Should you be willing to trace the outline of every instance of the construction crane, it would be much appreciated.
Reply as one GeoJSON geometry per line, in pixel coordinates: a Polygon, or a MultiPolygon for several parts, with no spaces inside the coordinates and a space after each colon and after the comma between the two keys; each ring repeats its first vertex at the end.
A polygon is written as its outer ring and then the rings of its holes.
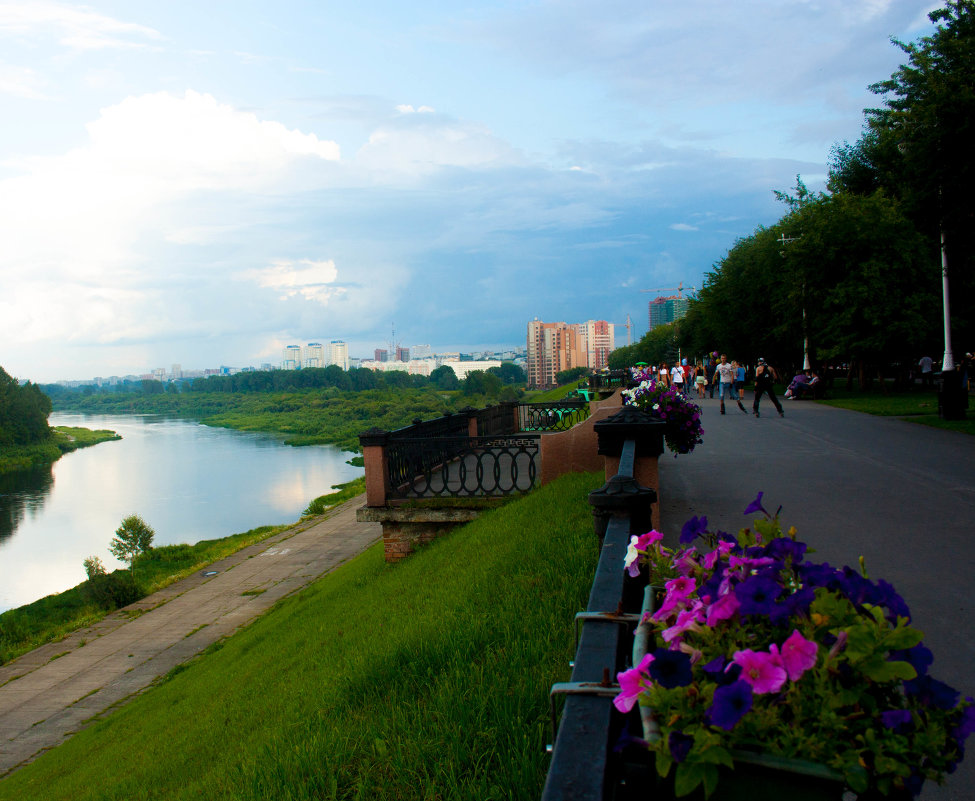
{"type": "Polygon", "coordinates": [[[623,325],[627,330],[627,344],[628,346],[632,344],[632,326],[631,319],[629,314],[627,314],[626,323],[624,324],[616,324],[619,325],[623,325]]]}
{"type": "MultiPolygon", "coordinates": [[[[641,290],[639,291],[646,293],[653,293],[672,292],[676,291],[678,297],[683,297],[683,284],[681,281],[678,287],[664,288],[641,290]]],[[[693,293],[697,290],[692,285],[689,289],[689,293],[693,293]]]]}

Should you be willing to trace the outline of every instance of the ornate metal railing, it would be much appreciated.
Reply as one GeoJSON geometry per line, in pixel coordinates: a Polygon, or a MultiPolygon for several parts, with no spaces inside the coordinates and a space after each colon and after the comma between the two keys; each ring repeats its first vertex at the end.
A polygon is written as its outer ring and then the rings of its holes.
{"type": "Polygon", "coordinates": [[[599,389],[609,389],[619,387],[625,387],[630,383],[631,379],[629,371],[625,369],[613,370],[603,373],[597,373],[589,376],[588,381],[589,387],[594,390],[599,389]]]}
{"type": "Polygon", "coordinates": [[[477,424],[477,431],[479,436],[494,436],[516,434],[518,430],[515,412],[518,404],[513,402],[503,402],[497,405],[490,406],[477,410],[476,414],[477,424]]]}
{"type": "Polygon", "coordinates": [[[389,435],[390,439],[437,438],[456,436],[466,436],[469,432],[468,414],[462,413],[448,413],[440,417],[425,421],[418,419],[414,420],[413,424],[393,431],[389,435]]]}
{"type": "Polygon", "coordinates": [[[589,405],[587,401],[580,399],[578,400],[567,400],[543,403],[527,403],[518,405],[518,415],[519,427],[521,431],[562,431],[567,430],[588,417],[589,405]]]}
{"type": "Polygon", "coordinates": [[[506,495],[527,491],[536,485],[538,474],[539,435],[523,434],[518,436],[482,437],[395,438],[387,442],[386,453],[390,483],[389,498],[414,498],[482,496],[506,495]]]}

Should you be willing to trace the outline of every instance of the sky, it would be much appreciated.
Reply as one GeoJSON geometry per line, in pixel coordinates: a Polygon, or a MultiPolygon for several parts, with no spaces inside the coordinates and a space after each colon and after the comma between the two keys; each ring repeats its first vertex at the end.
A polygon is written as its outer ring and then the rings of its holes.
{"type": "Polygon", "coordinates": [[[678,286],[697,287],[738,239],[776,221],[785,211],[772,192],[794,187],[797,174],[812,188],[822,188],[831,146],[860,137],[864,108],[878,104],[868,85],[887,78],[905,59],[890,37],[910,42],[932,30],[926,13],[941,4],[908,0],[487,0],[343,3],[326,0],[122,0],[81,4],[43,0],[0,0],[0,366],[15,377],[41,382],[143,373],[178,363],[185,369],[280,364],[284,345],[345,340],[353,357],[368,357],[391,341],[449,351],[524,345],[528,320],[616,323],[617,344],[626,344],[628,315],[634,342],[647,331],[647,301],[678,286]]]}

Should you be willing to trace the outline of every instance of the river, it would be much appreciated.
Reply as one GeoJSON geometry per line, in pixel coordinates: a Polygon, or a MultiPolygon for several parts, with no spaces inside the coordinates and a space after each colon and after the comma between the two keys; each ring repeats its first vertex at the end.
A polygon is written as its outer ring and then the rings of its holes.
{"type": "Polygon", "coordinates": [[[345,464],[351,455],[331,446],[290,447],[273,435],[207,427],[193,421],[142,415],[91,415],[52,413],[49,425],[115,430],[123,438],[68,453],[50,467],[0,476],[0,612],[70,588],[84,580],[83,559],[97,555],[110,571],[122,565],[109,554],[108,546],[123,517],[138,513],[156,531],[154,545],[189,543],[222,537],[264,525],[294,523],[312,499],[331,491],[331,487],[362,475],[362,469],[345,464]]]}

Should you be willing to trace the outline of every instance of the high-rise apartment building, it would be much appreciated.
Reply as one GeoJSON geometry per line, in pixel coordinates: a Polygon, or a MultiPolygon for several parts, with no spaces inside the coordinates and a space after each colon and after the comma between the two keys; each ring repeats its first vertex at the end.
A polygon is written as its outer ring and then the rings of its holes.
{"type": "Polygon", "coordinates": [[[410,361],[410,352],[409,348],[405,348],[397,346],[395,352],[395,361],[400,362],[406,362],[410,361]]]}
{"type": "Polygon", "coordinates": [[[378,349],[378,348],[374,350],[374,361],[379,362],[385,362],[389,360],[389,352],[385,349],[378,349]]]}
{"type": "Polygon", "coordinates": [[[585,364],[579,348],[577,328],[563,322],[545,323],[536,319],[528,323],[527,340],[527,376],[529,388],[542,388],[555,386],[558,372],[585,364]]]}
{"type": "Polygon", "coordinates": [[[672,296],[668,297],[659,297],[649,302],[649,331],[656,327],[674,322],[682,318],[686,315],[690,299],[680,296],[672,296]]]}
{"type": "Polygon", "coordinates": [[[304,357],[302,366],[306,368],[320,368],[325,366],[324,350],[321,343],[309,343],[304,350],[304,357]]]}
{"type": "Polygon", "coordinates": [[[302,357],[301,346],[297,345],[289,345],[284,348],[282,368],[286,370],[292,370],[299,369],[302,364],[302,357]]]}
{"type": "Polygon", "coordinates": [[[595,370],[600,370],[608,366],[608,356],[615,348],[615,341],[614,324],[603,321],[590,320],[585,323],[575,324],[578,340],[579,348],[583,355],[585,366],[595,370]]]}
{"type": "Polygon", "coordinates": [[[332,340],[328,347],[328,364],[338,366],[345,371],[349,371],[349,359],[347,342],[339,340],[332,340]]]}

